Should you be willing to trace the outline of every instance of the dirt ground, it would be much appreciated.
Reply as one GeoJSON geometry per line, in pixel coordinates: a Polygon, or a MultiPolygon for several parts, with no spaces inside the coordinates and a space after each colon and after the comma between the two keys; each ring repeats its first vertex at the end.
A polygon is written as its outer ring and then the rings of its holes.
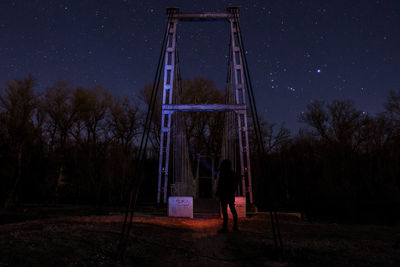
{"type": "Polygon", "coordinates": [[[209,266],[365,266],[400,266],[400,226],[356,225],[323,224],[303,221],[295,214],[280,214],[280,225],[284,247],[278,251],[274,249],[268,214],[262,213],[240,220],[239,225],[240,231],[223,234],[216,234],[221,222],[220,218],[200,218],[190,219],[174,218],[140,213],[135,216],[130,238],[123,262],[114,260],[114,255],[122,225],[123,218],[120,214],[95,216],[62,216],[0,225],[0,266],[209,266]]]}

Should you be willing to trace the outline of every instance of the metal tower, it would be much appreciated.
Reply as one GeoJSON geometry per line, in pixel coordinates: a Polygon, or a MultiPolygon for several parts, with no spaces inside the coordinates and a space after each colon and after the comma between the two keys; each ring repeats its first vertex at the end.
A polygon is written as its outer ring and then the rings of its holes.
{"type": "MultiPolygon", "coordinates": [[[[181,112],[193,112],[216,111],[227,112],[225,118],[224,140],[222,146],[222,156],[236,162],[236,152],[238,151],[240,164],[241,182],[239,195],[247,197],[249,203],[253,203],[248,132],[246,95],[248,100],[259,151],[265,154],[260,125],[255,104],[255,98],[253,92],[240,30],[238,7],[228,7],[226,13],[213,13],[191,14],[180,13],[178,8],[167,8],[168,21],[153,86],[143,132],[138,153],[138,159],[135,164],[134,180],[130,185],[130,194],[116,256],[122,259],[128,241],[140,186],[144,177],[141,173],[150,131],[152,124],[152,119],[157,100],[158,89],[163,76],[163,86],[161,127],[157,203],[167,201],[170,156],[171,152],[171,133],[174,145],[173,153],[178,154],[178,160],[174,159],[174,165],[182,168],[174,173],[183,177],[180,181],[181,185],[176,185],[180,194],[190,192],[189,186],[191,173],[188,159],[187,142],[185,134],[180,128],[182,121],[181,112]],[[178,22],[186,21],[228,21],[230,26],[230,55],[227,84],[226,99],[224,104],[202,104],[198,105],[186,104],[180,104],[180,94],[176,82],[180,80],[179,67],[177,58],[176,41],[176,30],[178,22]]],[[[280,234],[278,216],[275,211],[270,211],[270,216],[275,247],[282,246],[282,242],[280,234]]]]}
{"type": "MultiPolygon", "coordinates": [[[[228,132],[225,131],[226,135],[232,136],[229,128],[236,128],[237,134],[235,137],[237,139],[240,164],[241,182],[239,195],[246,196],[249,202],[253,204],[252,182],[251,178],[250,157],[248,134],[246,95],[247,87],[244,50],[240,32],[238,9],[237,7],[228,7],[226,13],[206,13],[196,14],[180,13],[178,8],[167,8],[168,21],[166,33],[166,40],[162,56],[164,57],[162,107],[159,164],[158,175],[158,186],[157,203],[163,202],[167,202],[170,157],[171,151],[171,134],[173,130],[172,118],[176,124],[179,120],[176,116],[181,112],[212,111],[233,112],[234,116],[229,115],[231,123],[226,123],[225,128],[228,124],[228,132]],[[225,21],[229,22],[231,34],[230,60],[230,69],[228,70],[232,75],[233,79],[232,84],[233,87],[231,97],[228,97],[225,104],[180,104],[176,97],[177,93],[176,91],[177,87],[175,83],[177,75],[176,42],[177,23],[188,21],[225,21]],[[235,121],[236,127],[232,127],[232,117],[235,121]]],[[[229,155],[229,149],[224,148],[225,154],[229,155]]]]}

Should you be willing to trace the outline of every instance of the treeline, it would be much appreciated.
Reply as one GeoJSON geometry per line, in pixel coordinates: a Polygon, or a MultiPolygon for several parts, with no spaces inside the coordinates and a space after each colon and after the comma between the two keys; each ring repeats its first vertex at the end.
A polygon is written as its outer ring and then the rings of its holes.
{"type": "Polygon", "coordinates": [[[91,88],[73,87],[67,83],[60,81],[40,95],[35,92],[35,79],[30,75],[27,79],[10,81],[1,93],[0,100],[0,195],[3,206],[21,202],[114,203],[122,201],[128,181],[132,175],[132,165],[135,154],[135,139],[140,132],[139,106],[134,104],[127,98],[112,97],[108,91],[100,87],[91,88]]]}
{"type": "Polygon", "coordinates": [[[300,120],[308,126],[307,130],[303,130],[291,139],[285,135],[277,135],[280,145],[271,151],[263,162],[267,164],[266,175],[270,179],[257,179],[256,193],[260,203],[280,209],[285,209],[302,211],[308,218],[320,218],[337,221],[338,220],[360,222],[391,222],[400,221],[400,92],[391,91],[385,104],[385,111],[380,114],[372,116],[357,109],[352,101],[335,101],[327,104],[320,101],[316,101],[307,106],[307,110],[301,116],[300,120]],[[268,195],[263,193],[264,188],[269,188],[268,195]]]}
{"type": "MultiPolygon", "coordinates": [[[[75,87],[62,80],[39,94],[35,90],[35,79],[30,76],[24,79],[13,79],[0,92],[0,201],[3,207],[25,202],[121,205],[125,203],[126,192],[132,179],[138,140],[142,132],[142,122],[151,90],[150,84],[141,90],[136,103],[126,97],[114,97],[106,89],[99,87],[89,88],[75,87]]],[[[301,211],[309,218],[343,219],[356,221],[361,219],[387,221],[399,220],[400,200],[400,92],[391,91],[381,114],[371,115],[358,110],[352,101],[313,102],[299,118],[304,124],[304,129],[293,135],[282,125],[261,122],[266,153],[263,158],[257,153],[256,143],[250,132],[255,203],[261,209],[273,209],[301,211]]],[[[220,154],[224,116],[218,113],[185,114],[184,125],[191,154],[220,154]]],[[[153,118],[155,126],[151,137],[144,184],[140,198],[146,201],[155,201],[157,184],[159,121],[161,109],[160,104],[153,118]]],[[[212,80],[203,78],[183,81],[182,103],[222,103],[224,98],[212,80]]]]}
{"type": "MultiPolygon", "coordinates": [[[[147,106],[151,93],[152,84],[146,85],[139,93],[135,101],[126,97],[116,97],[111,95],[109,91],[101,87],[87,88],[79,86],[75,87],[61,80],[39,94],[36,90],[35,78],[30,76],[24,79],[12,79],[0,92],[0,202],[3,207],[25,202],[112,205],[124,205],[133,179],[135,162],[147,106]]],[[[185,118],[184,125],[190,143],[195,145],[189,148],[192,154],[201,153],[219,154],[223,121],[221,114],[206,115],[193,114],[185,118]]],[[[161,112],[161,98],[159,94],[159,104],[153,117],[154,125],[146,154],[147,160],[143,162],[146,173],[139,200],[151,202],[156,200],[160,124],[161,112]]],[[[218,90],[212,80],[203,78],[183,80],[183,102],[194,103],[221,103],[223,99],[222,93],[218,90]]]]}

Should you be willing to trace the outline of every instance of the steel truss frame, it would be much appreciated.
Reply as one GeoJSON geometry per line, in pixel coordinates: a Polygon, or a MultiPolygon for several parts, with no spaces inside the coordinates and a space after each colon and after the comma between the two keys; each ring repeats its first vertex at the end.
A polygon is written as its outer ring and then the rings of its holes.
{"type": "Polygon", "coordinates": [[[247,196],[250,203],[253,203],[252,182],[251,178],[250,157],[248,134],[247,112],[245,90],[245,73],[243,61],[243,49],[240,39],[240,31],[237,7],[229,7],[226,13],[210,13],[194,14],[180,13],[178,8],[167,8],[168,19],[167,36],[167,42],[164,53],[164,77],[162,103],[160,146],[158,178],[157,203],[163,202],[167,202],[171,137],[172,114],[176,112],[196,112],[213,111],[232,112],[236,113],[239,145],[239,151],[241,179],[241,196],[247,196]],[[174,104],[173,101],[174,80],[176,68],[176,31],[178,22],[184,22],[187,21],[227,21],[230,23],[231,37],[231,45],[234,81],[235,88],[235,104],[214,104],[210,105],[206,104],[194,105],[174,104]]]}
{"type": "MultiPolygon", "coordinates": [[[[117,259],[123,258],[128,241],[140,186],[144,176],[140,176],[142,165],[149,137],[152,118],[156,104],[157,95],[163,68],[164,70],[164,83],[163,87],[161,136],[157,203],[161,202],[161,193],[163,193],[163,202],[166,203],[167,197],[168,175],[171,134],[172,115],[177,112],[194,112],[215,111],[230,112],[227,122],[226,133],[229,137],[224,147],[229,147],[233,137],[231,129],[235,126],[234,117],[236,115],[242,180],[241,195],[248,197],[249,202],[253,203],[251,176],[249,143],[248,142],[247,107],[245,93],[247,94],[259,150],[263,156],[265,152],[250,78],[240,30],[238,7],[228,7],[226,13],[214,13],[192,14],[179,13],[179,8],[167,8],[168,22],[158,63],[143,133],[134,170],[134,179],[129,186],[129,200],[126,210],[124,220],[116,254],[117,259]],[[176,26],[179,21],[226,21],[230,22],[231,34],[230,57],[228,71],[227,104],[199,105],[183,105],[171,102],[180,100],[173,100],[174,78],[179,76],[179,70],[176,66],[176,26]],[[234,81],[235,91],[233,97],[230,91],[230,83],[231,72],[234,72],[234,81]]],[[[278,215],[275,211],[270,211],[270,216],[275,248],[282,245],[282,240],[280,235],[278,215]]],[[[230,147],[225,155],[234,153],[230,147]]]]}

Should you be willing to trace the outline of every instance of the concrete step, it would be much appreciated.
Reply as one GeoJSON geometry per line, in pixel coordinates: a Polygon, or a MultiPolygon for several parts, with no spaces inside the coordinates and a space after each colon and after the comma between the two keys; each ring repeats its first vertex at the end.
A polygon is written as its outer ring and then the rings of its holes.
{"type": "Polygon", "coordinates": [[[203,199],[201,198],[197,199],[194,199],[193,207],[194,211],[195,214],[199,214],[202,213],[211,215],[212,214],[219,216],[219,202],[214,199],[210,199],[206,198],[203,199]]]}

